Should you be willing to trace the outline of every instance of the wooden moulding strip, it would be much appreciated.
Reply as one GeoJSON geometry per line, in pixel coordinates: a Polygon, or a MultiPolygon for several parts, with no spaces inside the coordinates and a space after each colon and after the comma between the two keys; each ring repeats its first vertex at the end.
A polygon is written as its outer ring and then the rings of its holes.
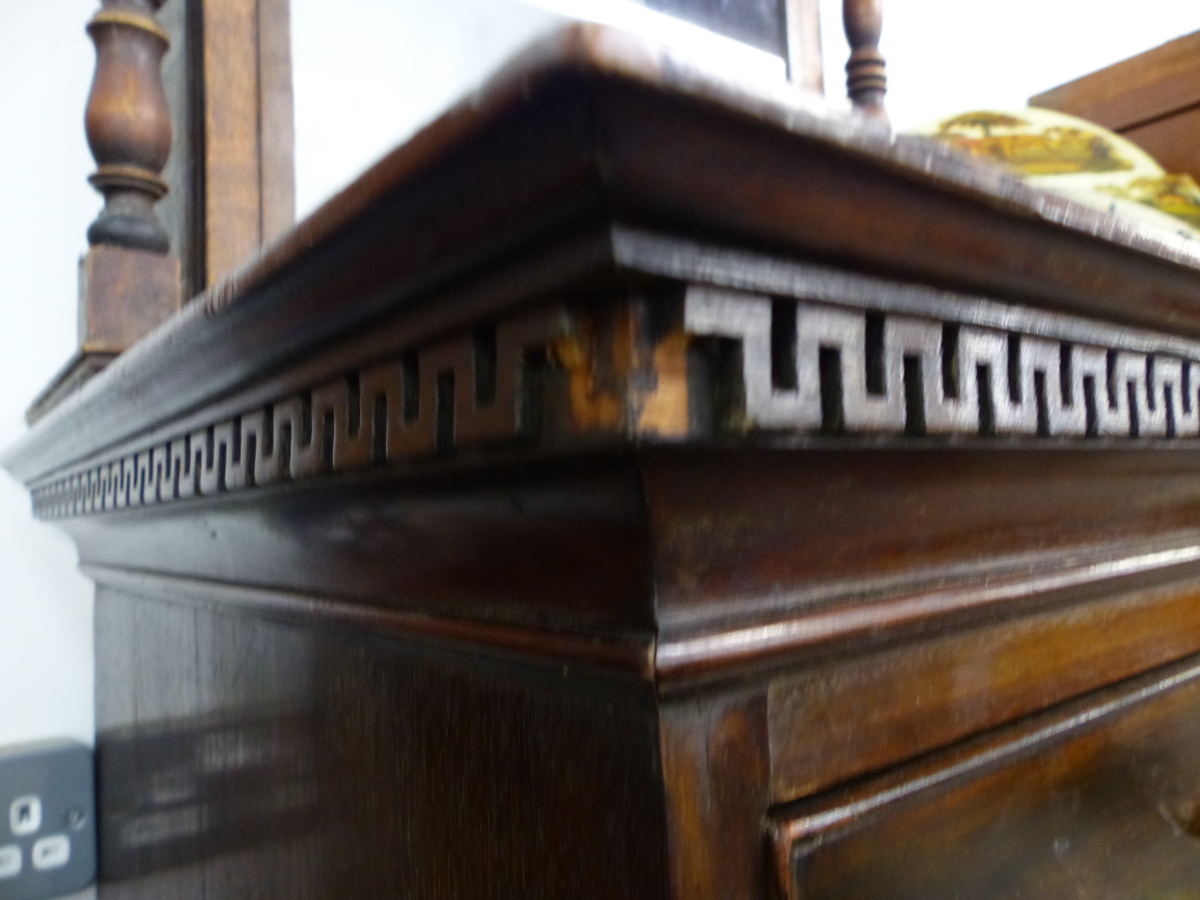
{"type": "Polygon", "coordinates": [[[595,635],[512,623],[480,621],[434,614],[390,610],[273,588],[253,587],[212,580],[140,571],[107,565],[83,564],[80,571],[105,586],[169,602],[232,605],[267,616],[293,621],[315,622],[462,651],[490,653],[498,657],[559,670],[577,667],[650,681],[653,677],[653,637],[647,634],[595,635]]]}
{"type": "Polygon", "coordinates": [[[957,324],[1017,332],[1031,337],[1115,347],[1136,352],[1175,354],[1186,356],[1200,355],[1200,341],[1183,336],[998,300],[986,296],[942,289],[723,245],[705,243],[619,224],[612,228],[613,253],[617,264],[634,271],[700,285],[834,305],[849,309],[923,317],[957,324]]]}
{"type": "Polygon", "coordinates": [[[993,615],[1000,611],[1050,602],[1065,594],[1106,588],[1117,589],[1124,581],[1146,576],[1181,577],[1200,568],[1200,545],[1192,544],[1175,548],[1151,550],[1106,560],[1098,560],[1037,575],[985,581],[978,584],[926,591],[863,603],[843,603],[831,608],[809,610],[763,623],[706,632],[673,639],[660,637],[655,654],[655,668],[660,682],[684,682],[814,653],[854,641],[879,641],[887,636],[926,631],[950,621],[993,615]]]}

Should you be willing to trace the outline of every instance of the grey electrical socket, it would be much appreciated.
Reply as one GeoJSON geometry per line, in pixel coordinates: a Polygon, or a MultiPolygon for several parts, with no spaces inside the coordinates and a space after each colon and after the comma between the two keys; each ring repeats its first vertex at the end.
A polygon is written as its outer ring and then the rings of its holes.
{"type": "Polygon", "coordinates": [[[62,740],[36,743],[0,749],[0,900],[44,900],[81,890],[96,878],[96,844],[93,759],[91,748],[78,742],[62,740]]]}

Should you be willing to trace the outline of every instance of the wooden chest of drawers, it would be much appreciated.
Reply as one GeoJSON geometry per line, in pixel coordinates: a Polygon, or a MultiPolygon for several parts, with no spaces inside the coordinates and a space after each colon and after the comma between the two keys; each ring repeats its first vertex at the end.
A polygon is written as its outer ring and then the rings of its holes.
{"type": "Polygon", "coordinates": [[[213,289],[39,422],[6,463],[31,485],[37,513],[69,530],[97,587],[97,690],[102,898],[847,898],[1191,896],[1200,886],[1200,729],[1200,254],[880,127],[825,118],[785,91],[728,81],[609,31],[581,28],[561,35],[398,151],[242,272],[213,289]]]}

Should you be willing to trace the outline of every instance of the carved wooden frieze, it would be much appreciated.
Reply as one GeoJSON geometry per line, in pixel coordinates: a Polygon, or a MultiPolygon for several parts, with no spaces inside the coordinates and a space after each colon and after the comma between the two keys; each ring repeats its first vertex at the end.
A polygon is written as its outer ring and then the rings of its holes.
{"type": "Polygon", "coordinates": [[[388,464],[417,463],[458,451],[510,446],[568,447],[581,441],[702,440],[722,435],[814,435],[906,439],[914,435],[960,441],[980,436],[1037,439],[1168,439],[1200,437],[1200,342],[979,299],[948,298],[943,292],[803,266],[791,290],[767,293],[668,279],[655,288],[627,289],[603,300],[553,302],[370,361],[339,376],[228,412],[229,403],[207,423],[161,427],[152,438],[120,448],[33,486],[35,512],[46,519],[208,496],[388,464]]]}
{"type": "Polygon", "coordinates": [[[525,375],[562,329],[561,313],[553,309],[521,316],[372,365],[309,389],[85,468],[32,490],[36,515],[51,518],[154,504],[247,489],[286,480],[297,480],[404,460],[419,459],[457,448],[515,439],[531,428],[535,414],[525,375]]]}
{"type": "Polygon", "coordinates": [[[1108,346],[1027,334],[947,321],[699,287],[690,289],[685,302],[686,333],[734,340],[739,347],[742,408],[746,427],[799,432],[851,433],[1019,435],[1050,437],[1197,437],[1200,433],[1198,368],[1195,359],[1130,349],[1115,332],[1108,346]]]}

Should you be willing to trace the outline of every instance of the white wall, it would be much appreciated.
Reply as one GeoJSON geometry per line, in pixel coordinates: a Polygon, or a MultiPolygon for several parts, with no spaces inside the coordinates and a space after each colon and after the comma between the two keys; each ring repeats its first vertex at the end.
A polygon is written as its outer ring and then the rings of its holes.
{"type": "MultiPolygon", "coordinates": [[[[86,248],[85,229],[101,205],[85,180],[92,167],[82,128],[82,110],[94,66],[92,49],[83,27],[96,6],[95,0],[54,0],[50,2],[0,1],[0,242],[0,446],[10,445],[22,431],[24,407],[69,357],[75,342],[76,262],[86,248]]],[[[58,530],[31,520],[28,495],[5,473],[0,475],[0,746],[47,737],[74,737],[91,742],[93,732],[91,587],[75,570],[76,555],[69,541],[58,530]]]]}
{"type": "Polygon", "coordinates": [[[518,48],[554,26],[558,18],[539,9],[510,0],[291,0],[297,171],[297,213],[300,218],[434,116],[518,48]]]}
{"type": "MultiPolygon", "coordinates": [[[[84,234],[100,203],[85,181],[92,167],[82,133],[82,110],[94,62],[82,27],[96,6],[95,0],[0,0],[0,302],[0,446],[20,434],[23,408],[68,357],[74,342],[77,256],[85,249],[84,234]]],[[[292,0],[296,94],[298,208],[305,213],[470,86],[519,44],[562,20],[544,9],[509,0],[292,0]]],[[[987,4],[953,0],[887,0],[883,49],[890,60],[892,119],[901,127],[967,107],[1021,105],[1029,95],[1199,27],[1200,8],[1194,0],[1140,0],[1131,16],[1131,4],[1114,0],[1017,0],[987,4]]],[[[58,531],[31,521],[27,495],[6,475],[0,475],[0,746],[37,737],[92,737],[92,659],[90,587],[74,571],[74,551],[58,531]]],[[[827,85],[832,95],[844,97],[840,0],[822,0],[827,85]]],[[[596,16],[595,0],[546,0],[542,4],[596,16]]]]}

